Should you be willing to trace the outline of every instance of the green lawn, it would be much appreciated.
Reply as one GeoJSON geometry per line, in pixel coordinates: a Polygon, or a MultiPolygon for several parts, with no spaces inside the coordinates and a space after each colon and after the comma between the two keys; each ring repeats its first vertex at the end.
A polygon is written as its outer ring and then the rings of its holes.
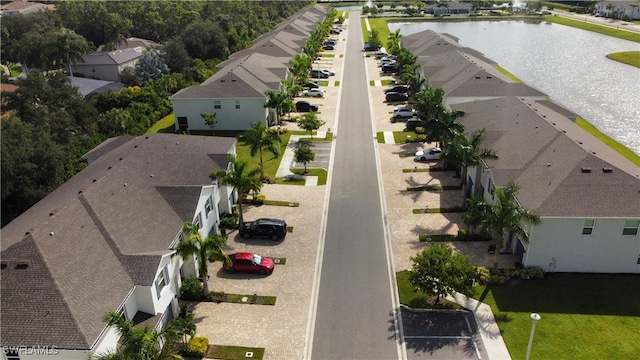
{"type": "MultiPolygon", "coordinates": [[[[530,314],[534,312],[541,316],[541,320],[537,322],[531,359],[636,359],[640,346],[640,275],[576,274],[552,274],[541,280],[522,281],[513,286],[476,287],[473,297],[491,306],[493,312],[507,347],[513,359],[524,359],[532,324],[530,314]]],[[[414,291],[413,286],[409,283],[407,271],[400,271],[396,275],[399,296],[401,304],[424,304],[427,295],[414,291]]]]}
{"type": "MultiPolygon", "coordinates": [[[[276,156],[269,152],[263,152],[263,162],[265,175],[274,178],[280,163],[287,144],[291,135],[297,133],[290,131],[280,136],[282,142],[279,144],[280,148],[280,154],[276,156]]],[[[250,146],[239,140],[236,146],[237,156],[237,160],[246,161],[249,163],[249,168],[259,167],[259,155],[257,152],[255,157],[252,157],[250,153],[250,146]]]]}
{"type": "Polygon", "coordinates": [[[174,123],[175,125],[174,113],[172,112],[158,121],[151,127],[147,130],[145,134],[151,134],[159,132],[167,132],[174,133],[174,123]]]}
{"type": "Polygon", "coordinates": [[[243,347],[235,346],[213,345],[209,345],[208,351],[206,355],[208,359],[209,358],[221,359],[230,360],[242,360],[247,359],[246,355],[247,351],[252,353],[251,359],[263,359],[265,348],[259,348],[243,347]]]}
{"type": "Polygon", "coordinates": [[[578,28],[603,34],[635,42],[640,42],[640,33],[624,30],[624,26],[616,27],[591,23],[560,16],[545,16],[545,20],[551,22],[578,28]]]}
{"type": "Polygon", "coordinates": [[[622,52],[607,54],[607,58],[630,65],[640,68],[640,51],[629,51],[627,52],[622,52]]]}
{"type": "Polygon", "coordinates": [[[491,306],[508,349],[514,359],[522,359],[525,355],[532,323],[530,313],[535,312],[541,315],[541,320],[537,324],[531,357],[537,359],[637,359],[640,343],[640,275],[576,274],[553,274],[542,280],[531,280],[521,282],[515,286],[495,286],[478,288],[474,297],[491,306]]]}
{"type": "Polygon", "coordinates": [[[582,118],[578,117],[576,120],[576,124],[585,130],[616,151],[621,154],[626,158],[633,162],[635,165],[640,166],[640,156],[607,135],[601,132],[594,126],[582,118]]]}
{"type": "Polygon", "coordinates": [[[504,74],[516,83],[522,83],[522,81],[514,75],[502,67],[498,65],[496,65],[496,69],[500,71],[500,72],[504,74]]]}

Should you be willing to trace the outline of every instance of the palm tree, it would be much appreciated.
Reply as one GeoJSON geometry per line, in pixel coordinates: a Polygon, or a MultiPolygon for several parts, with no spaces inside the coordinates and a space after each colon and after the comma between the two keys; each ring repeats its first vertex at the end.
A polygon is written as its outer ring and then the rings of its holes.
{"type": "Polygon", "coordinates": [[[105,50],[113,50],[117,49],[119,45],[126,42],[130,30],[132,26],[131,21],[115,13],[108,13],[108,19],[105,24],[104,29],[104,34],[105,50]]]}
{"type": "MultiPolygon", "coordinates": [[[[264,180],[263,150],[267,150],[277,157],[279,155],[280,151],[278,144],[282,142],[282,141],[278,134],[274,132],[267,131],[267,127],[261,122],[255,122],[253,126],[242,134],[242,138],[246,143],[250,145],[250,152],[252,157],[259,153],[260,165],[260,178],[264,180]]],[[[277,106],[282,107],[282,103],[277,106]]]]}
{"type": "Polygon", "coordinates": [[[265,92],[265,96],[267,97],[267,101],[263,107],[268,108],[275,110],[276,114],[276,124],[280,124],[280,117],[286,113],[285,111],[286,103],[290,96],[288,92],[284,91],[277,91],[269,90],[265,92]]]}
{"type": "Polygon", "coordinates": [[[291,78],[281,80],[281,83],[284,87],[287,94],[288,94],[289,100],[297,96],[300,91],[302,90],[302,86],[296,83],[296,79],[292,76],[291,78]]]}
{"type": "Polygon", "coordinates": [[[138,327],[134,326],[133,322],[125,320],[121,314],[111,311],[104,316],[104,321],[108,326],[113,327],[119,336],[118,346],[115,352],[99,355],[97,359],[104,360],[167,360],[182,359],[179,355],[175,353],[173,345],[180,336],[176,327],[171,323],[159,331],[149,325],[142,327],[138,327]]]}
{"type": "Polygon", "coordinates": [[[496,253],[494,256],[494,265],[496,264],[497,254],[506,247],[505,238],[505,233],[508,232],[509,237],[513,234],[518,235],[523,241],[528,242],[530,234],[527,227],[528,224],[537,225],[541,223],[540,217],[524,208],[521,205],[517,200],[516,195],[519,190],[519,186],[513,182],[509,182],[505,187],[496,189],[496,201],[491,203],[482,198],[475,197],[469,200],[467,214],[463,219],[476,227],[483,233],[493,233],[496,237],[496,253]]]}
{"type": "Polygon", "coordinates": [[[428,86],[423,90],[414,94],[415,107],[418,112],[423,116],[423,120],[429,121],[431,119],[440,115],[444,110],[443,100],[444,98],[444,90],[441,88],[435,88],[428,86]]]}
{"type": "Polygon", "coordinates": [[[456,122],[459,117],[464,116],[465,112],[458,110],[442,110],[437,118],[428,119],[425,126],[428,130],[427,139],[428,142],[439,141],[441,150],[445,151],[447,146],[451,143],[456,136],[464,132],[464,126],[456,122]]]}
{"type": "Polygon", "coordinates": [[[402,36],[400,33],[400,29],[396,29],[396,31],[388,35],[387,45],[386,49],[388,54],[398,55],[398,54],[400,50],[400,39],[402,36]]]}
{"type": "Polygon", "coordinates": [[[416,64],[417,58],[417,56],[413,55],[413,53],[405,47],[401,47],[397,56],[397,64],[398,68],[403,69],[405,65],[409,65],[413,67],[418,67],[420,66],[416,64]]]}
{"type": "Polygon", "coordinates": [[[481,229],[481,225],[485,220],[486,216],[490,211],[491,204],[485,198],[481,196],[473,196],[466,199],[466,212],[461,216],[464,223],[470,230],[472,234],[476,232],[476,230],[480,230],[483,235],[490,236],[489,232],[484,229],[481,229]]]}
{"type": "Polygon", "coordinates": [[[93,46],[80,35],[75,33],[72,29],[61,28],[55,35],[52,45],[53,58],[57,65],[66,65],[69,75],[73,76],[71,69],[71,63],[84,62],[83,56],[90,53],[94,50],[93,46]]]}
{"type": "Polygon", "coordinates": [[[421,67],[418,63],[413,65],[406,65],[401,69],[400,76],[401,82],[409,86],[409,94],[413,96],[415,94],[421,91],[426,83],[426,79],[422,76],[421,67]]]}
{"type": "Polygon", "coordinates": [[[312,57],[305,54],[299,54],[293,57],[289,62],[291,65],[290,71],[293,77],[296,81],[300,81],[301,77],[306,77],[309,72],[312,68],[312,57]]]}
{"type": "Polygon", "coordinates": [[[470,167],[476,167],[476,179],[479,179],[481,169],[485,160],[494,160],[498,159],[497,154],[492,149],[480,147],[486,133],[486,129],[481,129],[472,133],[470,138],[462,133],[456,134],[452,140],[444,150],[442,157],[446,161],[455,165],[458,175],[462,177],[462,187],[463,193],[466,198],[466,187],[467,183],[465,173],[470,167]]]}
{"type": "Polygon", "coordinates": [[[199,275],[203,282],[203,298],[209,296],[208,280],[208,262],[210,258],[226,262],[230,261],[225,253],[226,239],[217,233],[213,233],[205,238],[202,238],[199,227],[191,222],[187,222],[183,227],[183,232],[187,234],[187,238],[179,242],[175,247],[175,254],[181,257],[185,260],[192,256],[197,257],[199,275]]]}
{"type": "Polygon", "coordinates": [[[613,14],[612,10],[616,8],[616,5],[614,3],[610,2],[609,1],[606,5],[606,9],[608,10],[607,17],[609,17],[613,18],[613,14]]]}
{"type": "Polygon", "coordinates": [[[238,192],[239,223],[242,224],[243,220],[243,214],[242,207],[244,196],[251,191],[258,191],[262,185],[262,183],[259,178],[261,171],[258,167],[250,170],[247,168],[248,164],[244,161],[238,161],[234,155],[229,155],[230,170],[220,170],[213,173],[211,175],[216,178],[221,185],[228,185],[238,192]]]}

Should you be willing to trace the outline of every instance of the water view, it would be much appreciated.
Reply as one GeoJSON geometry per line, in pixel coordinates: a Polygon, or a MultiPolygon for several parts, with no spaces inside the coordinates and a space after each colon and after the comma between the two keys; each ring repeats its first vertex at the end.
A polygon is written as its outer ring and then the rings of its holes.
{"type": "Polygon", "coordinates": [[[391,32],[399,28],[403,36],[429,29],[442,33],[447,33],[459,38],[460,44],[480,51],[526,83],[548,94],[552,100],[572,110],[607,134],[640,155],[640,69],[605,58],[606,54],[623,51],[640,51],[640,44],[570,27],[548,23],[527,23],[520,21],[470,21],[459,22],[388,23],[391,32]]]}

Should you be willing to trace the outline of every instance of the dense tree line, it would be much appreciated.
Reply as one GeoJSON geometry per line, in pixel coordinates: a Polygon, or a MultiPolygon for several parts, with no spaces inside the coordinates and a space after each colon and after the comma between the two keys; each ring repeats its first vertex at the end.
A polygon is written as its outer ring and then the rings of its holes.
{"type": "Polygon", "coordinates": [[[2,227],[83,168],[82,155],[109,137],[142,134],[154,123],[172,111],[168,97],[182,88],[203,81],[215,73],[215,65],[227,58],[229,54],[251,46],[253,40],[311,2],[309,1],[215,1],[66,1],[55,2],[56,10],[4,17],[0,26],[1,59],[23,64],[29,75],[14,81],[20,88],[12,94],[2,93],[3,111],[9,114],[1,120],[2,142],[1,188],[2,192],[2,227]],[[128,86],[118,92],[106,92],[85,101],[64,72],[70,73],[69,65],[101,46],[105,49],[112,49],[130,36],[152,40],[164,45],[157,54],[147,54],[137,68],[122,73],[122,82],[128,86]]]}

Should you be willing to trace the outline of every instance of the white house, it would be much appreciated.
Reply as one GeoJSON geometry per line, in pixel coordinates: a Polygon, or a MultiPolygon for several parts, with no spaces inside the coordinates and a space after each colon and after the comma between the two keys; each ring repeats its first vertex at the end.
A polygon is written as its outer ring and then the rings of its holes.
{"type": "Polygon", "coordinates": [[[275,116],[274,111],[264,107],[267,101],[266,92],[283,90],[280,80],[288,78],[289,61],[297,54],[301,54],[309,36],[326,14],[328,8],[316,5],[302,10],[292,16],[269,33],[264,34],[255,40],[252,47],[233,54],[226,60],[218,65],[218,72],[201,84],[180,90],[170,98],[173,104],[176,131],[191,130],[211,130],[201,115],[215,113],[216,124],[213,130],[245,130],[258,120],[268,126],[274,124],[275,116]]]}
{"type": "Polygon", "coordinates": [[[640,4],[637,0],[631,1],[606,1],[598,2],[595,6],[595,12],[600,14],[606,17],[611,17],[619,19],[630,20],[636,20],[640,19],[640,4]]]}
{"type": "Polygon", "coordinates": [[[214,130],[247,130],[254,122],[259,121],[269,125],[268,120],[269,109],[264,106],[267,100],[265,93],[269,90],[277,91],[281,89],[280,81],[287,77],[289,58],[283,57],[279,58],[257,53],[253,53],[245,58],[241,58],[228,65],[203,83],[180,90],[170,98],[172,102],[176,119],[175,126],[176,130],[211,130],[201,115],[215,113],[217,122],[214,130]]]}
{"type": "Polygon", "coordinates": [[[195,262],[190,258],[185,264],[172,248],[182,237],[182,226],[189,221],[199,225],[203,236],[218,230],[219,216],[230,212],[235,196],[231,188],[219,185],[208,176],[212,171],[228,168],[228,155],[235,153],[235,139],[167,134],[155,134],[146,136],[113,138],[105,142],[85,156],[90,165],[2,229],[1,259],[3,267],[0,271],[2,314],[0,347],[6,349],[3,359],[83,359],[115,349],[118,338],[114,330],[105,326],[103,316],[109,311],[121,312],[126,319],[158,327],[165,326],[178,312],[181,279],[196,275],[195,262]]]}
{"type": "Polygon", "coordinates": [[[458,120],[469,133],[481,129],[487,130],[482,146],[495,150],[500,159],[487,161],[481,167],[466,169],[467,196],[475,195],[494,200],[496,187],[501,187],[512,181],[521,187],[517,196],[521,205],[541,216],[542,224],[532,227],[529,244],[514,236],[504,250],[514,253],[525,266],[538,266],[548,271],[573,272],[640,273],[640,168],[575,124],[576,114],[548,100],[545,94],[525,84],[514,81],[497,70],[496,63],[479,52],[459,45],[456,37],[429,30],[401,37],[401,43],[415,54],[429,86],[444,89],[444,103],[447,107],[464,111],[465,115],[458,120]]]}
{"type": "Polygon", "coordinates": [[[488,160],[480,169],[472,168],[466,172],[469,193],[493,200],[496,186],[503,186],[512,181],[521,187],[517,195],[519,203],[525,208],[541,216],[542,223],[530,229],[530,240],[527,244],[515,236],[511,239],[506,250],[514,253],[525,266],[538,266],[547,271],[569,272],[624,273],[640,273],[640,168],[575,124],[576,115],[549,101],[537,101],[515,97],[495,99],[455,104],[454,108],[466,112],[460,121],[469,132],[485,128],[486,135],[482,146],[493,149],[499,155],[499,160],[488,160]]]}
{"type": "Polygon", "coordinates": [[[122,49],[105,52],[95,52],[83,57],[84,62],[71,64],[72,73],[76,76],[81,75],[87,78],[110,81],[119,82],[120,80],[119,74],[127,67],[135,67],[136,63],[142,55],[145,49],[141,47],[122,49]]]}

